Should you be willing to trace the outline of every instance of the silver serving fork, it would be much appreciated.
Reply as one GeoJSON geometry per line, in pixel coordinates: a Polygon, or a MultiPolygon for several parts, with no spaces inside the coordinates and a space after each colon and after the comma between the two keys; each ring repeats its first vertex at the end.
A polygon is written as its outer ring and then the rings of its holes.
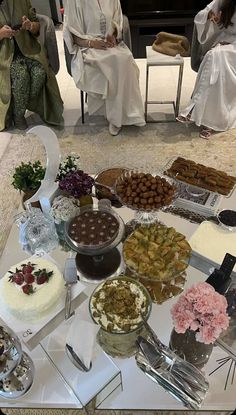
{"type": "Polygon", "coordinates": [[[176,373],[172,371],[173,361],[159,351],[157,349],[153,344],[141,336],[137,337],[137,343],[139,348],[146,358],[150,364],[152,368],[160,373],[165,374],[165,378],[168,378],[170,382],[174,384],[179,388],[184,391],[184,393],[200,405],[202,401],[202,397],[198,395],[197,391],[194,391],[190,386],[187,381],[186,381],[180,376],[176,373]]]}
{"type": "Polygon", "coordinates": [[[156,334],[143,316],[142,317],[144,326],[149,334],[151,340],[153,344],[159,353],[161,352],[172,362],[171,366],[171,370],[174,375],[175,373],[178,378],[181,376],[181,378],[186,380],[188,384],[197,389],[205,392],[209,389],[209,384],[200,370],[196,368],[196,367],[180,358],[166,346],[160,341],[156,334]]]}
{"type": "Polygon", "coordinates": [[[149,377],[159,385],[163,387],[167,391],[174,397],[180,401],[184,403],[184,405],[191,409],[195,409],[195,410],[199,409],[202,402],[202,398],[200,402],[188,395],[184,390],[184,388],[177,383],[170,372],[163,370],[153,368],[150,363],[145,356],[141,353],[136,353],[136,362],[139,368],[149,377]]]}

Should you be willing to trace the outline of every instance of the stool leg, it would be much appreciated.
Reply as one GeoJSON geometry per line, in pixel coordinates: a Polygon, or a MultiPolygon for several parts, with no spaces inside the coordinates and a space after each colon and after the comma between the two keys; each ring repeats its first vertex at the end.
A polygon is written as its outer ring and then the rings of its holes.
{"type": "Polygon", "coordinates": [[[182,84],[183,74],[183,70],[184,66],[182,63],[179,67],[179,76],[178,81],[177,94],[175,108],[175,116],[176,118],[179,114],[180,101],[181,95],[182,84]]]}
{"type": "Polygon", "coordinates": [[[146,85],[145,100],[145,120],[147,123],[147,114],[148,98],[148,92],[149,76],[149,67],[147,64],[146,71],[146,85]]]}
{"type": "Polygon", "coordinates": [[[84,93],[81,89],[80,93],[81,103],[81,111],[82,123],[83,125],[85,121],[84,118],[84,93]]]}

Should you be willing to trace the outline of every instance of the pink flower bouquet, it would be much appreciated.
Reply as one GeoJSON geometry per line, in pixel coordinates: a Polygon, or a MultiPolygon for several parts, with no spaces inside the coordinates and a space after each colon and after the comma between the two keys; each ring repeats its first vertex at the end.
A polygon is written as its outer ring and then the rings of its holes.
{"type": "Polygon", "coordinates": [[[220,333],[228,327],[229,323],[229,317],[227,313],[227,302],[224,296],[216,292],[212,286],[205,282],[194,285],[180,296],[176,304],[172,307],[171,312],[174,324],[175,330],[178,333],[185,333],[188,328],[196,332],[196,340],[206,344],[213,343],[219,337],[220,333]]]}

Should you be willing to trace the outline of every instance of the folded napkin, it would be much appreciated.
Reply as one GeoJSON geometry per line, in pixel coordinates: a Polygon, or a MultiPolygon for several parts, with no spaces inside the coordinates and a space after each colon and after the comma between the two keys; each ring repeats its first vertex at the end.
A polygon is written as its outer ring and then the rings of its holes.
{"type": "Polygon", "coordinates": [[[95,356],[96,352],[96,337],[99,327],[94,324],[87,321],[81,320],[81,317],[79,315],[75,315],[72,319],[70,327],[67,336],[66,343],[72,347],[74,351],[82,361],[87,368],[89,368],[92,361],[95,356]]]}

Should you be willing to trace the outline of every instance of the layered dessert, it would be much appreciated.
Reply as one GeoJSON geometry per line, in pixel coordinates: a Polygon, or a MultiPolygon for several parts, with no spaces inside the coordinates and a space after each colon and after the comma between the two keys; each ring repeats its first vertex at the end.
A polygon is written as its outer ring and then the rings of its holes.
{"type": "Polygon", "coordinates": [[[119,223],[115,216],[111,213],[106,211],[93,210],[87,211],[80,214],[71,220],[68,230],[68,235],[76,244],[84,246],[95,246],[99,245],[108,244],[112,242],[117,236],[119,231],[119,223]]]}
{"type": "Polygon", "coordinates": [[[8,312],[16,317],[20,320],[28,321],[32,321],[40,319],[46,316],[57,304],[60,300],[64,290],[64,281],[61,273],[55,264],[42,258],[31,257],[27,261],[23,261],[12,266],[2,279],[1,284],[1,301],[3,301],[8,312]]]}
{"type": "Polygon", "coordinates": [[[134,280],[125,277],[108,280],[100,285],[91,296],[90,301],[90,311],[94,321],[102,327],[106,331],[114,333],[127,333],[136,329],[142,324],[143,318],[147,318],[150,310],[150,303],[149,296],[146,290],[142,285],[134,280]]]}

